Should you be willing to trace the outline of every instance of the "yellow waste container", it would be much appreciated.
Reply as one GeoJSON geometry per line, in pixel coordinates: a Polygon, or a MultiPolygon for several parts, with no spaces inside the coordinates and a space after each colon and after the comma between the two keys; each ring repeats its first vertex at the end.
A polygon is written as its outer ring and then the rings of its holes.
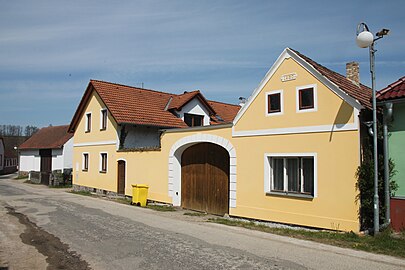
{"type": "Polygon", "coordinates": [[[148,185],[144,185],[137,184],[133,185],[132,184],[133,192],[132,200],[131,204],[134,204],[143,207],[145,207],[147,202],[148,190],[148,185]]]}

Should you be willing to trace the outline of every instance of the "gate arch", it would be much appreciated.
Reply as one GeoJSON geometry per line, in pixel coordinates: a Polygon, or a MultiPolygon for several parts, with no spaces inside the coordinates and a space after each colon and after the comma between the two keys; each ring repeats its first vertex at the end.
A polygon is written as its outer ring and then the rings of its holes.
{"type": "Polygon", "coordinates": [[[179,139],[171,148],[169,154],[168,163],[169,171],[168,184],[169,196],[172,197],[172,202],[174,206],[181,206],[181,158],[185,149],[195,144],[205,142],[212,143],[221,146],[228,151],[229,157],[229,208],[236,208],[236,202],[237,166],[236,151],[230,141],[222,137],[208,134],[196,134],[179,139]]]}

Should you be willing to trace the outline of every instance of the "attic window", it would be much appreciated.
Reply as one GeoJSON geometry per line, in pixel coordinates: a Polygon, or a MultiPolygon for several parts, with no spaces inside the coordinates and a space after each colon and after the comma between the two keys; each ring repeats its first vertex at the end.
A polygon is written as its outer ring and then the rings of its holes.
{"type": "Polygon", "coordinates": [[[90,132],[91,130],[91,113],[86,113],[86,121],[85,132],[90,132]]]}
{"type": "Polygon", "coordinates": [[[297,112],[312,111],[316,111],[317,109],[317,100],[316,85],[309,85],[307,86],[297,87],[297,112]]]}
{"type": "Polygon", "coordinates": [[[203,126],[203,122],[204,116],[200,115],[199,115],[184,113],[184,122],[190,127],[199,126],[203,126]]]}
{"type": "Polygon", "coordinates": [[[278,115],[283,113],[283,91],[281,90],[275,90],[277,91],[273,91],[266,93],[266,106],[267,112],[266,110],[266,115],[270,116],[271,115],[278,115]]]}
{"type": "Polygon", "coordinates": [[[106,130],[107,126],[107,109],[102,109],[100,113],[100,130],[106,130]]]}

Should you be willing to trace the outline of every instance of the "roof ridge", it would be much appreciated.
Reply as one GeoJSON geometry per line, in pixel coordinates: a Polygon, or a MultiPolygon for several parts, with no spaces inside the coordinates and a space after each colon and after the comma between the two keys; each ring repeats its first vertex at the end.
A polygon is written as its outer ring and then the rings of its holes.
{"type": "Polygon", "coordinates": [[[405,76],[404,76],[400,78],[396,81],[390,84],[384,88],[377,92],[383,94],[390,90],[396,86],[404,82],[405,82],[405,76]]]}
{"type": "Polygon", "coordinates": [[[152,92],[161,93],[169,95],[174,95],[178,96],[180,94],[176,94],[168,92],[167,92],[151,89],[135,87],[135,86],[126,85],[118,83],[110,82],[101,80],[91,79],[90,78],[90,82],[94,82],[93,81],[97,82],[110,84],[120,86],[127,87],[139,90],[143,90],[152,92]]]}
{"type": "Polygon", "coordinates": [[[236,104],[233,104],[219,101],[209,100],[207,99],[208,102],[213,102],[222,104],[227,105],[238,107],[239,106],[240,108],[240,105],[236,104]]]}

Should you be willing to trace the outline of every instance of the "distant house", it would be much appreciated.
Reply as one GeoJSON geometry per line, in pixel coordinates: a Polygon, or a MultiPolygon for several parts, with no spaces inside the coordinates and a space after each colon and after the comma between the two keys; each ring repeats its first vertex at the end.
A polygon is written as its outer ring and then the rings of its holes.
{"type": "Polygon", "coordinates": [[[0,174],[8,174],[16,172],[18,169],[18,146],[26,140],[28,138],[25,136],[4,136],[0,139],[3,141],[3,151],[4,149],[3,155],[0,150],[0,161],[2,158],[2,162],[0,164],[0,174]]]}
{"type": "Polygon", "coordinates": [[[20,173],[27,173],[32,171],[37,172],[41,172],[41,183],[48,184],[49,182],[49,176],[51,172],[57,170],[61,172],[72,169],[73,136],[73,134],[67,132],[68,130],[68,126],[49,126],[41,129],[33,135],[19,147],[20,163],[20,173]]]}
{"type": "Polygon", "coordinates": [[[388,138],[389,145],[388,146],[389,157],[394,161],[396,173],[392,179],[395,180],[399,187],[395,194],[391,199],[391,222],[394,229],[398,230],[405,229],[405,154],[404,150],[405,142],[405,76],[378,92],[377,96],[378,104],[385,107],[384,113],[385,119],[389,122],[388,126],[390,134],[388,138]]]}
{"type": "Polygon", "coordinates": [[[0,138],[0,175],[3,170],[4,166],[4,143],[3,138],[0,138]]]}

